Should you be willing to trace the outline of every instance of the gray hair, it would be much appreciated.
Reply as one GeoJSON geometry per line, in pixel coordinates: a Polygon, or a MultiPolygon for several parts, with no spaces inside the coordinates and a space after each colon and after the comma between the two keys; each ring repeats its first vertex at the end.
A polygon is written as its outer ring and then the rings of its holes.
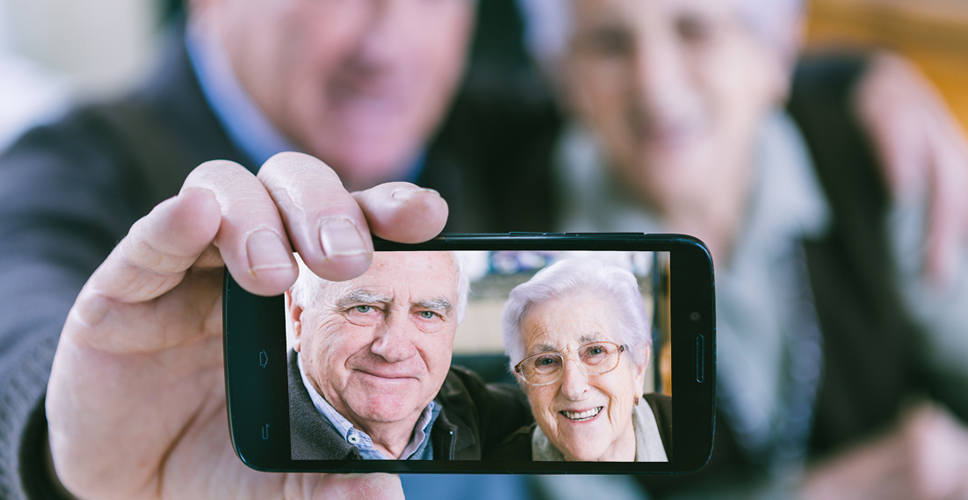
{"type": "MultiPolygon", "coordinates": [[[[293,302],[307,308],[314,306],[323,298],[325,289],[333,282],[322,279],[310,270],[297,253],[296,257],[299,267],[299,276],[290,290],[293,302]]],[[[465,317],[470,287],[469,280],[466,272],[464,260],[458,252],[448,252],[453,258],[458,274],[456,316],[459,325],[465,317]]]]}
{"type": "Polygon", "coordinates": [[[564,259],[538,272],[528,281],[515,287],[511,292],[502,312],[502,340],[510,361],[511,371],[526,355],[521,329],[523,319],[531,308],[547,301],[571,297],[585,293],[591,293],[612,299],[618,313],[615,321],[621,341],[625,345],[634,364],[641,366],[645,365],[652,342],[650,323],[637,282],[631,271],[596,259],[564,259]]]}
{"type": "MultiPolygon", "coordinates": [[[[555,76],[561,60],[568,51],[573,24],[571,8],[572,0],[517,0],[525,25],[525,44],[532,56],[551,77],[555,76]]],[[[796,19],[803,14],[806,0],[737,0],[741,15],[753,32],[769,43],[787,45],[782,39],[788,21],[796,19]]],[[[793,48],[781,46],[780,50],[787,52],[793,48]]]]}

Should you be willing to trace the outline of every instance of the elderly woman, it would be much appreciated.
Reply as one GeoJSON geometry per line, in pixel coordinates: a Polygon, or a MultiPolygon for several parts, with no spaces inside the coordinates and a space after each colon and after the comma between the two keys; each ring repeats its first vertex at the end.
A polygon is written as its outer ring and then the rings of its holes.
{"type": "Polygon", "coordinates": [[[649,321],[636,280],[630,271],[594,260],[571,259],[559,262],[539,272],[529,281],[513,289],[502,313],[504,346],[511,360],[511,366],[530,402],[536,423],[517,432],[484,458],[493,460],[578,461],[667,461],[671,450],[671,398],[656,394],[642,395],[645,373],[649,363],[651,346],[649,321]]]}
{"type": "MultiPolygon", "coordinates": [[[[768,490],[778,484],[800,491],[760,493],[763,497],[846,498],[926,498],[925,489],[964,499],[968,490],[963,474],[942,474],[921,482],[918,470],[944,470],[942,462],[968,463],[968,448],[963,446],[964,424],[935,409],[933,418],[905,418],[905,402],[929,394],[963,420],[968,418],[968,340],[968,273],[949,277],[955,285],[945,294],[921,282],[924,206],[893,204],[879,180],[879,163],[856,119],[841,108],[864,69],[858,62],[834,65],[824,78],[799,78],[792,95],[814,92],[813,106],[786,105],[804,6],[798,0],[528,0],[533,47],[556,84],[563,107],[572,113],[572,123],[561,140],[558,168],[562,188],[562,230],[684,232],[706,241],[716,260],[719,416],[713,456],[701,487],[715,498],[731,488],[752,498],[756,485],[768,490]],[[882,452],[909,447],[932,453],[882,452]],[[830,462],[811,468],[821,456],[830,462]]],[[[532,401],[543,432],[557,445],[549,420],[571,422],[552,405],[532,401]]],[[[542,396],[554,404],[567,400],[562,378],[560,395],[542,396]]],[[[534,399],[541,386],[524,385],[534,399]]],[[[680,488],[698,487],[691,477],[680,488]]]]}

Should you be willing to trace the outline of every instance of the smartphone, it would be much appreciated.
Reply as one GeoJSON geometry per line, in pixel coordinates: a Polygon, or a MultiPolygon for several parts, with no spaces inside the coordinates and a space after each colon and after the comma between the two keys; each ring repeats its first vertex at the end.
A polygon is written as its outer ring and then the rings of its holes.
{"type": "Polygon", "coordinates": [[[302,265],[297,283],[284,295],[263,298],[244,291],[226,271],[223,307],[225,378],[231,438],[238,457],[249,467],[263,471],[463,473],[684,473],[700,469],[710,458],[715,426],[716,324],[713,267],[709,251],[701,241],[684,235],[576,233],[447,234],[422,244],[411,245],[375,240],[374,262],[364,276],[343,282],[323,281],[302,265]]]}

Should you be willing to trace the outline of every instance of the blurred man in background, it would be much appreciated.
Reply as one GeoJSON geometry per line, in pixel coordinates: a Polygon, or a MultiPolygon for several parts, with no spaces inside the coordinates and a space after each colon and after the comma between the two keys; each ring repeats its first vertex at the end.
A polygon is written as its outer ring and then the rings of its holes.
{"type": "MultiPolygon", "coordinates": [[[[446,121],[444,116],[461,74],[476,7],[471,0],[324,2],[303,0],[264,3],[241,0],[200,0],[192,4],[184,44],[179,36],[156,75],[132,98],[77,110],[58,124],[30,132],[4,155],[0,171],[0,256],[3,260],[0,320],[0,365],[4,406],[0,407],[0,483],[6,496],[44,497],[61,478],[73,490],[96,497],[251,495],[307,497],[339,494],[326,488],[395,488],[388,479],[257,474],[236,459],[228,439],[221,378],[219,292],[223,262],[246,289],[263,294],[281,293],[296,279],[292,251],[297,249],[314,272],[329,279],[347,279],[364,272],[372,252],[370,233],[400,241],[421,241],[441,230],[449,205],[452,229],[483,231],[548,229],[556,211],[547,170],[548,142],[556,136],[555,120],[540,112],[514,120],[520,106],[498,109],[459,97],[446,121]],[[275,155],[293,148],[326,160],[328,166],[305,154],[275,155]],[[408,180],[438,190],[442,196],[407,183],[377,183],[408,180]],[[57,475],[45,455],[51,448],[57,475]]],[[[530,94],[519,100],[541,108],[542,96],[530,94]]]]}

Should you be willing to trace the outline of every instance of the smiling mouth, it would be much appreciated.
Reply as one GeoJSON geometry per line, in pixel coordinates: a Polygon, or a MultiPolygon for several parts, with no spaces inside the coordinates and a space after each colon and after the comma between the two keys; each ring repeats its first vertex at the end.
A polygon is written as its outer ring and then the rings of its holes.
{"type": "Polygon", "coordinates": [[[415,379],[416,377],[406,374],[381,373],[363,370],[358,370],[362,373],[376,378],[387,380],[400,380],[415,379]]]}
{"type": "Polygon", "coordinates": [[[583,412],[562,411],[558,413],[560,413],[567,418],[571,420],[578,421],[584,421],[589,420],[595,417],[603,410],[604,406],[600,406],[595,408],[587,410],[583,412]]]}

